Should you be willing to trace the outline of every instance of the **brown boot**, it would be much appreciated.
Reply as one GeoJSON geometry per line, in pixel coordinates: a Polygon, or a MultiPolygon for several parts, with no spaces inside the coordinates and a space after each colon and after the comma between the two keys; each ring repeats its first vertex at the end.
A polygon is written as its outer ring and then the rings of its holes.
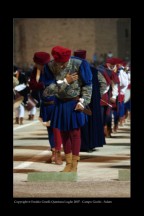
{"type": "Polygon", "coordinates": [[[31,120],[34,120],[34,115],[31,115],[31,120]]]}
{"type": "Polygon", "coordinates": [[[80,160],[80,157],[75,155],[72,155],[72,167],[71,172],[77,172],[78,161],[80,160]]]}
{"type": "Polygon", "coordinates": [[[19,124],[19,117],[16,117],[15,120],[15,124],[19,124]]]}
{"type": "Polygon", "coordinates": [[[52,163],[55,162],[56,158],[56,154],[55,149],[50,150],[52,151],[52,155],[50,159],[51,164],[52,163]]]}
{"type": "Polygon", "coordinates": [[[20,117],[20,123],[18,124],[23,125],[23,117],[20,117]]]}
{"type": "Polygon", "coordinates": [[[70,154],[65,154],[66,164],[65,168],[60,172],[71,172],[72,166],[72,153],[68,153],[70,154]]]}
{"type": "Polygon", "coordinates": [[[55,163],[59,165],[63,164],[63,162],[61,156],[61,152],[57,150],[56,149],[55,159],[55,163]]]}
{"type": "Polygon", "coordinates": [[[104,126],[104,134],[106,138],[110,138],[111,136],[111,132],[112,132],[110,127],[106,126],[104,126]]]}
{"type": "Polygon", "coordinates": [[[125,115],[125,119],[129,118],[128,117],[128,110],[125,115]]]}
{"type": "Polygon", "coordinates": [[[111,136],[112,131],[111,127],[107,126],[107,133],[106,138],[110,138],[111,136]]]}
{"type": "Polygon", "coordinates": [[[28,120],[31,120],[31,115],[29,115],[28,118],[28,120]]]}
{"type": "Polygon", "coordinates": [[[107,135],[107,126],[104,126],[104,134],[106,138],[107,135]]]}
{"type": "Polygon", "coordinates": [[[120,116],[119,125],[123,127],[124,126],[123,123],[123,117],[121,117],[120,116]]]}
{"type": "Polygon", "coordinates": [[[117,133],[118,128],[118,124],[117,124],[115,125],[114,125],[113,129],[113,133],[117,133]]]}
{"type": "Polygon", "coordinates": [[[51,149],[52,153],[53,154],[49,157],[48,158],[46,162],[47,163],[53,163],[55,160],[55,149],[51,149]]]}

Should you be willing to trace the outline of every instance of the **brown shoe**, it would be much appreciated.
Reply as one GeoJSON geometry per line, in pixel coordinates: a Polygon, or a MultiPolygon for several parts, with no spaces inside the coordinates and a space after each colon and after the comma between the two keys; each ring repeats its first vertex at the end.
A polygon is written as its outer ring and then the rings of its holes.
{"type": "Polygon", "coordinates": [[[20,117],[20,121],[19,124],[22,125],[23,125],[23,117],[20,117]]]}
{"type": "Polygon", "coordinates": [[[118,125],[114,125],[113,129],[113,133],[117,133],[118,127],[118,125]]]}
{"type": "Polygon", "coordinates": [[[15,124],[19,124],[19,117],[16,117],[15,120],[15,124]]]}

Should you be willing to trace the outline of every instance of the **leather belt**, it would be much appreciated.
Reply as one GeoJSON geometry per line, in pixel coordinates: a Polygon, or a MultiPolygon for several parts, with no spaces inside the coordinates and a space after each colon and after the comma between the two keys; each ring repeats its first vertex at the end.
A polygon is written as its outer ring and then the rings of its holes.
{"type": "Polygon", "coordinates": [[[46,105],[51,105],[55,103],[54,101],[44,101],[43,104],[46,105]]]}
{"type": "Polygon", "coordinates": [[[79,100],[80,97],[78,95],[77,97],[69,98],[60,98],[58,99],[64,102],[75,100],[79,100]]]}

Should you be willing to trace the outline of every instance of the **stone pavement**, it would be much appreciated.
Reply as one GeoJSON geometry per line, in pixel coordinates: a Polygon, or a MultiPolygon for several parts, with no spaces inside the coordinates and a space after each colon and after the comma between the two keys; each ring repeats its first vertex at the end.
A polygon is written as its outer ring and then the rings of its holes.
{"type": "Polygon", "coordinates": [[[131,156],[130,141],[130,120],[127,120],[123,127],[119,127],[118,133],[112,134],[112,138],[107,138],[106,141],[107,144],[100,148],[96,148],[92,153],[84,152],[80,152],[80,157],[81,159],[78,165],[77,181],[28,181],[28,176],[30,173],[45,172],[58,172],[62,170],[65,165],[64,154],[62,151],[63,160],[63,164],[59,165],[51,164],[47,162],[51,154],[49,143],[47,137],[47,133],[46,128],[37,120],[38,114],[37,110],[37,115],[34,121],[27,121],[28,114],[26,110],[24,125],[14,125],[14,153],[13,174],[14,178],[13,185],[13,198],[21,198],[26,197],[33,198],[37,197],[42,198],[101,198],[105,197],[110,198],[130,198],[131,194],[130,187],[131,187],[130,176],[130,160],[131,156]]]}

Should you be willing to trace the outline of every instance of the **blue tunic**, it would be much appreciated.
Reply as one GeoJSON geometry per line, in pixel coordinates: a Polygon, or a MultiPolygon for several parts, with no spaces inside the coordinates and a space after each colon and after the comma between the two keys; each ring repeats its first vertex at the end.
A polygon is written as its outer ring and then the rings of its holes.
{"type": "MultiPolygon", "coordinates": [[[[56,102],[56,106],[54,107],[54,111],[52,115],[51,121],[51,125],[52,127],[60,129],[62,131],[67,131],[79,128],[83,126],[88,120],[88,116],[85,113],[78,111],[75,110],[75,107],[78,102],[79,101],[71,99],[74,98],[78,96],[84,98],[85,100],[86,105],[90,102],[92,90],[92,75],[89,64],[87,61],[83,60],[77,60],[77,58],[71,58],[69,62],[69,65],[61,73],[55,74],[55,78],[56,80],[63,79],[66,74],[68,73],[67,68],[71,66],[76,69],[74,69],[75,72],[77,67],[79,75],[79,79],[72,84],[68,85],[63,91],[64,92],[57,91],[57,86],[56,82],[53,86],[49,86],[47,89],[49,89],[52,87],[53,90],[53,94],[57,96],[56,102]],[[62,100],[65,98],[69,98],[72,100],[64,101],[62,100]]],[[[45,88],[44,95],[44,96],[48,96],[48,92],[45,88]]]]}
{"type": "MultiPolygon", "coordinates": [[[[55,96],[53,96],[43,97],[42,93],[44,92],[42,91],[40,91],[40,117],[42,118],[43,122],[47,122],[47,121],[51,120],[52,113],[54,109],[55,104],[46,104],[45,102],[55,101],[55,96]]],[[[48,69],[48,65],[45,65],[44,68],[44,73],[41,73],[40,77],[39,82],[42,82],[43,83],[45,87],[55,82],[54,79],[54,77],[50,70],[48,69]]]]}

